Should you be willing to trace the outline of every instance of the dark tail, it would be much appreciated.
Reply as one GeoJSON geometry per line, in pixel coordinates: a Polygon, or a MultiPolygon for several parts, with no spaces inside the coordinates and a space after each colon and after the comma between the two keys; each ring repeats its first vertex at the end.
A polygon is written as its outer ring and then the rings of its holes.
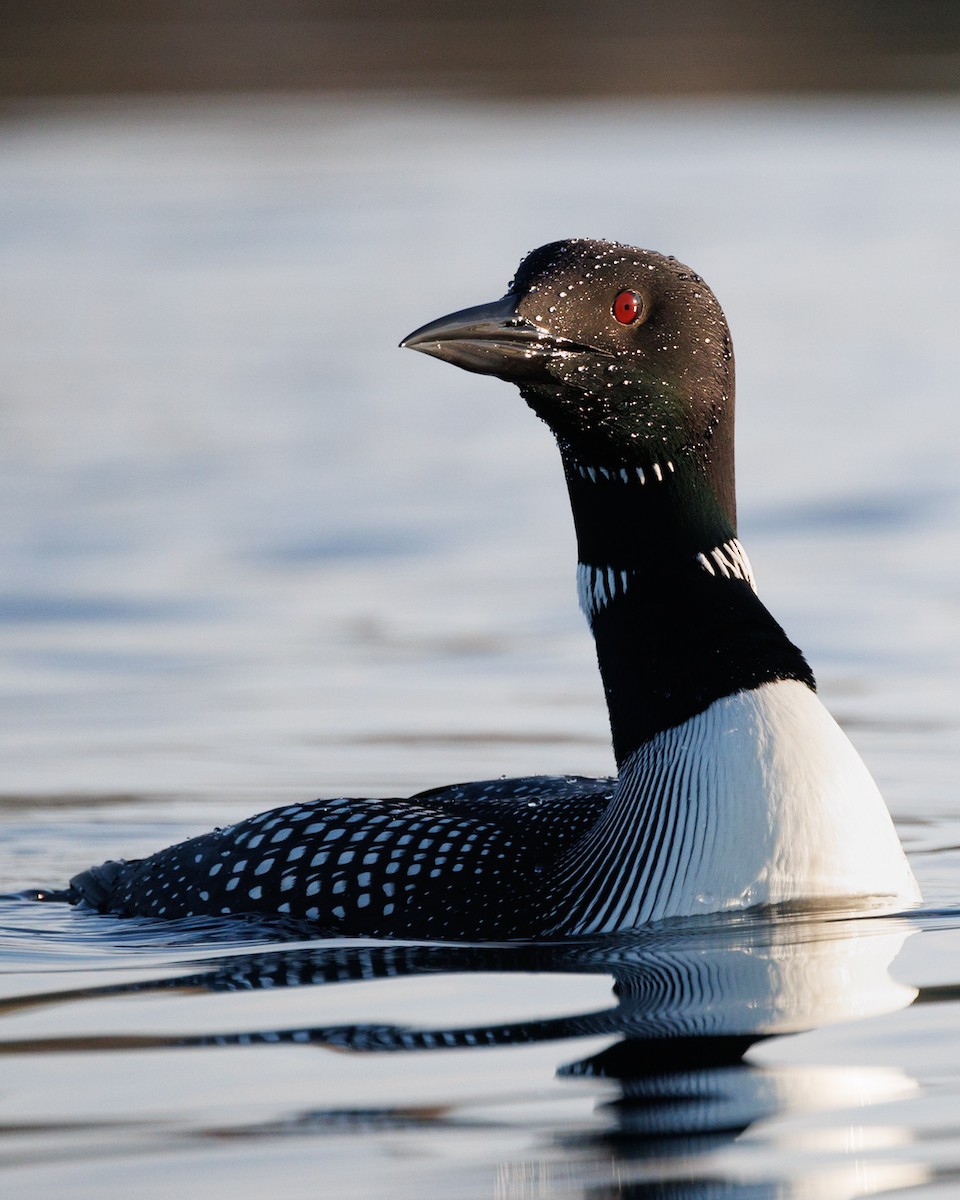
{"type": "Polygon", "coordinates": [[[73,877],[65,894],[56,894],[58,899],[63,898],[74,904],[84,904],[101,911],[109,911],[117,883],[128,871],[133,864],[123,860],[117,861],[111,860],[86,870],[73,877]]]}

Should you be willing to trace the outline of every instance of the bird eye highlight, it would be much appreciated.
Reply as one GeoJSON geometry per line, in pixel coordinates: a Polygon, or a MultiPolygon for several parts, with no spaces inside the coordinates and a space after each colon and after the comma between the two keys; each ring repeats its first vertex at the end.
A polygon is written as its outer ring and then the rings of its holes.
{"type": "Polygon", "coordinates": [[[618,322],[626,325],[634,323],[639,317],[643,308],[643,299],[637,292],[630,290],[624,290],[617,295],[613,303],[612,312],[618,322]]]}

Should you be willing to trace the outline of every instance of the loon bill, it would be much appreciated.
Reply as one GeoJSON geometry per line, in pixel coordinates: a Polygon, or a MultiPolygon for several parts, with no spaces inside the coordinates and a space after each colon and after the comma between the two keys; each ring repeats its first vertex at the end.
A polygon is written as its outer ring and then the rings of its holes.
{"type": "Polygon", "coordinates": [[[733,440],[734,366],[728,326],[713,293],[695,273],[670,257],[608,242],[574,239],[545,245],[524,258],[504,298],[432,321],[405,338],[402,346],[511,383],[557,438],[579,546],[579,598],[595,639],[619,775],[609,779],[551,776],[451,785],[399,800],[332,799],[278,808],[132,862],[107,862],[72,879],[66,898],[104,912],[165,918],[228,914],[274,914],[313,923],[320,933],[460,940],[548,937],[622,931],[654,920],[784,902],[880,896],[900,905],[920,898],[883,799],[857,753],[817,698],[809,665],[757,597],[748,559],[736,535],[733,440]]]}

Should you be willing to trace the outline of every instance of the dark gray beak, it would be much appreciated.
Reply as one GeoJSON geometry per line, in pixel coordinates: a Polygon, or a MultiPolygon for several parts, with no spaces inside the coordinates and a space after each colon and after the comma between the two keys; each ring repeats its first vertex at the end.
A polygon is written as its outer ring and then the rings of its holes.
{"type": "Polygon", "coordinates": [[[552,382],[546,370],[546,361],[557,348],[557,342],[546,332],[517,314],[518,297],[509,294],[500,300],[466,309],[440,318],[417,329],[401,342],[402,347],[411,348],[451,363],[469,371],[496,376],[511,382],[552,382]]]}

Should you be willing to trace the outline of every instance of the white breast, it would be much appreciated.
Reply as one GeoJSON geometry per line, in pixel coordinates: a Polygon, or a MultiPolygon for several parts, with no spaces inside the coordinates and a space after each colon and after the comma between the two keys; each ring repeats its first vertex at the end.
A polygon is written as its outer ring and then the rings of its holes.
{"type": "Polygon", "coordinates": [[[624,764],[616,797],[606,815],[562,865],[557,889],[565,899],[555,910],[564,930],[573,932],[606,932],[633,927],[652,920],[779,902],[880,896],[904,903],[919,900],[919,892],[882,797],[855,749],[812,691],[797,681],[779,681],[717,700],[701,714],[647,742],[624,764]]]}

